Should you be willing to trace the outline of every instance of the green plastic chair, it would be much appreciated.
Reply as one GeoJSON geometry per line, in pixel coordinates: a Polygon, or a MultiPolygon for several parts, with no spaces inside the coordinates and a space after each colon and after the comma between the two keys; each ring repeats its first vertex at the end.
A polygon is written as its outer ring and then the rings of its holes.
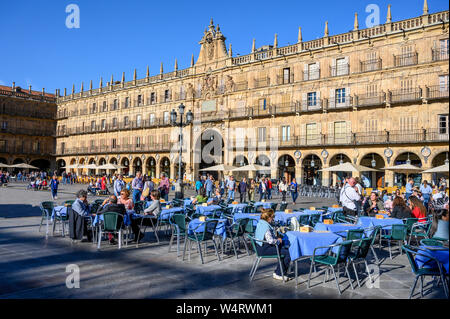
{"type": "Polygon", "coordinates": [[[364,235],[364,229],[350,229],[349,231],[348,229],[346,240],[351,240],[362,239],[364,235]]]}
{"type": "MultiPolygon", "coordinates": [[[[71,205],[76,201],[74,200],[68,200],[64,201],[63,205],[71,205]]],[[[101,202],[100,203],[104,202],[101,200],[100,200],[101,202]]]]}
{"type": "Polygon", "coordinates": [[[171,239],[170,239],[168,252],[170,252],[174,238],[176,237],[177,241],[177,257],[179,257],[180,247],[180,238],[185,237],[186,233],[186,216],[183,214],[173,214],[169,220],[172,227],[172,232],[171,239]]]}
{"type": "Polygon", "coordinates": [[[321,214],[311,214],[309,220],[309,226],[314,227],[315,227],[315,226],[320,220],[321,214]]]}
{"type": "MultiPolygon", "coordinates": [[[[334,268],[336,265],[344,264],[346,274],[350,283],[352,289],[354,289],[349,273],[348,268],[349,261],[348,260],[349,254],[350,254],[353,241],[347,240],[341,243],[327,246],[316,247],[313,252],[313,256],[310,258],[311,262],[310,271],[308,281],[308,290],[310,287],[311,275],[313,268],[316,270],[315,264],[320,264],[331,268],[332,270],[339,294],[342,294],[336,275],[334,268]],[[316,255],[316,251],[319,249],[323,249],[328,248],[328,252],[324,255],[316,255]],[[333,247],[339,247],[337,253],[333,253],[333,247]]],[[[324,282],[326,281],[326,277],[328,277],[328,272],[326,272],[327,276],[324,275],[324,282]]]]}
{"type": "Polygon", "coordinates": [[[207,243],[210,239],[212,241],[218,261],[221,261],[221,259],[217,249],[217,245],[214,238],[214,233],[216,228],[219,221],[216,219],[211,219],[201,223],[194,229],[192,229],[192,233],[190,235],[188,231],[185,242],[183,254],[183,261],[185,257],[186,248],[189,242],[189,260],[190,262],[191,250],[191,246],[193,242],[197,242],[197,248],[198,246],[199,256],[203,265],[204,263],[201,245],[202,242],[205,243],[205,254],[207,253],[206,246],[207,243]],[[204,230],[201,232],[196,232],[196,230],[201,227],[204,227],[204,230]]]}
{"type": "Polygon", "coordinates": [[[276,203],[271,203],[271,208],[275,213],[278,204],[276,203]]]}
{"type": "Polygon", "coordinates": [[[250,235],[247,235],[251,242],[253,248],[255,252],[256,258],[253,264],[249,275],[250,279],[250,283],[252,281],[254,277],[260,262],[263,259],[277,259],[280,267],[281,273],[283,280],[283,282],[286,282],[284,273],[282,265],[281,259],[285,257],[284,255],[280,254],[279,247],[278,245],[274,246],[276,247],[277,254],[275,255],[259,255],[258,251],[256,247],[257,242],[259,242],[263,244],[268,242],[263,240],[259,240],[250,235]]]}
{"type": "Polygon", "coordinates": [[[285,211],[286,207],[287,209],[288,203],[281,203],[279,209],[279,211],[283,211],[281,212],[285,211]]]}
{"type": "Polygon", "coordinates": [[[422,237],[423,238],[428,238],[429,236],[429,230],[430,232],[432,221],[428,221],[425,223],[418,222],[412,225],[411,230],[409,234],[408,245],[410,245],[411,237],[412,239],[413,235],[417,243],[418,238],[422,237]]]}
{"type": "Polygon", "coordinates": [[[48,231],[48,221],[51,221],[51,218],[53,209],[56,205],[56,203],[52,201],[43,201],[45,202],[41,202],[40,207],[42,214],[39,230],[39,233],[44,220],[45,220],[47,224],[47,233],[48,231]]]}
{"type": "Polygon", "coordinates": [[[249,218],[241,218],[243,219],[238,219],[237,221],[227,228],[227,236],[225,240],[225,246],[227,242],[231,242],[236,259],[238,259],[238,256],[235,243],[235,239],[237,239],[237,244],[239,248],[241,239],[243,240],[244,244],[246,250],[248,255],[250,255],[246,241],[244,237],[246,228],[250,220],[249,218]]]}
{"type": "Polygon", "coordinates": [[[420,242],[421,245],[430,246],[437,246],[442,247],[444,246],[444,242],[439,240],[433,239],[422,239],[420,242]]]}
{"type": "Polygon", "coordinates": [[[304,226],[309,225],[309,220],[310,216],[308,215],[301,215],[298,217],[299,223],[300,225],[304,226]]]}
{"type": "Polygon", "coordinates": [[[337,211],[333,213],[332,218],[333,222],[342,222],[340,221],[345,220],[345,216],[343,212],[344,211],[337,211]]]}
{"type": "Polygon", "coordinates": [[[415,275],[415,279],[409,298],[410,299],[412,298],[416,285],[419,278],[421,279],[421,297],[423,297],[423,277],[429,276],[434,277],[439,277],[443,284],[444,291],[448,299],[448,284],[446,279],[445,272],[440,262],[436,259],[429,255],[424,251],[419,248],[408,245],[402,246],[402,250],[405,251],[413,273],[415,275]],[[419,268],[415,260],[416,256],[426,257],[428,260],[419,268]],[[438,268],[434,267],[427,267],[427,264],[431,263],[438,266],[438,268]]]}
{"type": "Polygon", "coordinates": [[[392,225],[391,228],[390,234],[385,235],[381,235],[381,239],[386,239],[388,242],[389,249],[390,259],[392,259],[391,245],[391,241],[397,241],[399,244],[400,255],[401,253],[402,255],[401,244],[406,244],[407,229],[407,225],[403,224],[395,224],[397,225],[392,225]]]}
{"type": "Polygon", "coordinates": [[[371,243],[370,248],[375,258],[377,264],[381,263],[380,262],[378,257],[376,253],[374,248],[374,244],[379,234],[381,237],[380,233],[382,228],[381,224],[373,227],[365,229],[366,233],[367,231],[371,231],[371,233],[369,237],[371,239],[371,243]]]}
{"type": "Polygon", "coordinates": [[[97,249],[101,248],[102,233],[109,232],[109,233],[118,234],[119,244],[118,242],[118,247],[120,250],[122,246],[124,233],[123,232],[123,216],[118,213],[114,212],[106,212],[102,214],[103,216],[103,222],[100,223],[98,227],[98,242],[97,249]]]}
{"type": "Polygon", "coordinates": [[[145,201],[136,201],[138,202],[134,203],[134,210],[136,214],[142,214],[144,212],[144,208],[146,203],[145,201]]]}
{"type": "Polygon", "coordinates": [[[370,281],[373,282],[371,277],[369,268],[367,262],[367,256],[372,244],[372,238],[368,237],[368,238],[357,239],[353,241],[354,246],[356,243],[356,252],[351,252],[349,255],[349,259],[351,264],[352,264],[356,279],[357,279],[358,286],[361,287],[358,275],[355,264],[357,263],[364,262],[367,273],[370,281]]]}

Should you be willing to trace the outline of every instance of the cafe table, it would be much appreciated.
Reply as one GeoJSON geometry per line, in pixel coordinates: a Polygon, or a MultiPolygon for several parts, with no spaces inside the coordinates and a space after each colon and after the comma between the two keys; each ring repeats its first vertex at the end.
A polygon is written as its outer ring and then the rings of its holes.
{"type": "MultiPolygon", "coordinates": [[[[375,217],[360,216],[355,224],[365,229],[369,228],[372,229],[376,226],[382,226],[382,230],[390,231],[392,225],[403,224],[404,224],[402,220],[401,219],[391,218],[387,218],[379,219],[375,217]]],[[[365,235],[370,236],[371,232],[369,232],[365,235]]]]}
{"type": "Polygon", "coordinates": [[[291,213],[287,213],[283,211],[276,211],[275,214],[274,221],[278,222],[283,226],[287,226],[289,223],[292,217],[294,217],[298,219],[299,216],[310,215],[309,213],[305,213],[304,211],[294,211],[291,213]]]}
{"type": "Polygon", "coordinates": [[[256,202],[252,205],[256,208],[260,206],[261,206],[266,209],[270,209],[272,206],[271,207],[272,203],[270,202],[256,202]]]}
{"type": "Polygon", "coordinates": [[[347,234],[349,230],[360,229],[362,229],[362,227],[354,224],[346,223],[336,223],[330,224],[320,223],[316,223],[314,230],[321,231],[329,231],[343,237],[347,237],[347,234]]]}
{"type": "MultiPolygon", "coordinates": [[[[284,234],[283,242],[289,245],[289,250],[291,261],[295,262],[295,271],[296,285],[298,285],[298,261],[310,258],[313,254],[315,248],[323,246],[329,246],[343,242],[343,238],[329,231],[317,231],[309,232],[289,231],[284,234]]],[[[327,248],[323,248],[316,251],[316,255],[322,255],[327,253],[328,249],[327,248]]],[[[333,252],[337,252],[339,248],[338,246],[333,248],[333,252]]]]}
{"type": "Polygon", "coordinates": [[[233,208],[233,213],[242,212],[245,208],[246,207],[249,205],[245,203],[240,203],[238,204],[230,204],[226,207],[230,207],[233,208]]]}
{"type": "MultiPolygon", "coordinates": [[[[438,260],[439,263],[441,263],[447,275],[449,274],[449,247],[422,245],[418,247],[420,248],[419,253],[432,257],[438,260]]],[[[423,256],[417,255],[415,259],[416,264],[420,268],[426,264],[425,268],[437,268],[435,261],[431,261],[423,256]]]]}
{"type": "Polygon", "coordinates": [[[221,206],[217,205],[211,205],[207,206],[197,205],[196,208],[196,212],[203,215],[207,216],[212,214],[215,210],[222,209],[221,206]]]}

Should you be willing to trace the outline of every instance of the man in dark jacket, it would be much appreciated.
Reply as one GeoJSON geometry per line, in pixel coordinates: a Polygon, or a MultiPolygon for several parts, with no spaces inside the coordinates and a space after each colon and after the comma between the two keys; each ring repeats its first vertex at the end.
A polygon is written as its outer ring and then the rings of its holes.
{"type": "MultiPolygon", "coordinates": [[[[117,204],[118,201],[116,196],[115,195],[111,195],[108,199],[107,197],[102,204],[97,212],[97,216],[103,214],[107,212],[113,212],[117,213],[122,217],[119,217],[117,223],[121,224],[123,220],[123,216],[126,214],[126,210],[124,205],[122,204],[117,204]]],[[[114,237],[111,233],[108,233],[109,242],[113,245],[116,244],[114,237]]]]}
{"type": "Polygon", "coordinates": [[[240,195],[240,201],[241,203],[245,201],[246,199],[246,194],[248,189],[248,185],[245,176],[242,181],[239,184],[238,188],[240,195]]]}

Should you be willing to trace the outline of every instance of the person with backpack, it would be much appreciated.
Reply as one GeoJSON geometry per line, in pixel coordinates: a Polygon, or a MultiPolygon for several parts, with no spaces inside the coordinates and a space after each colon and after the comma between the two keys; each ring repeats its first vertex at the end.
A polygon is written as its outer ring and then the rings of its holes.
{"type": "Polygon", "coordinates": [[[53,200],[57,199],[57,194],[59,182],[56,175],[53,175],[53,177],[50,183],[51,191],[53,200]]]}

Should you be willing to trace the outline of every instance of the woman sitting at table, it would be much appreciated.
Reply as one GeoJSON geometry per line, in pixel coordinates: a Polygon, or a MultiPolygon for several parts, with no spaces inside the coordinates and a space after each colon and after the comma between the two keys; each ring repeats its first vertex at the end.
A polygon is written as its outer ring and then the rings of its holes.
{"type": "MultiPolygon", "coordinates": [[[[291,260],[289,252],[287,248],[282,247],[282,239],[275,236],[275,232],[271,224],[274,218],[274,211],[271,209],[261,209],[262,214],[260,219],[258,222],[255,233],[255,238],[258,240],[265,240],[264,244],[258,241],[256,243],[256,248],[260,256],[271,255],[277,255],[277,245],[279,250],[280,256],[284,254],[284,258],[281,259],[281,262],[285,276],[284,280],[288,280],[287,275],[287,271],[291,260]]],[[[277,268],[273,274],[273,278],[279,280],[283,280],[280,267],[280,263],[277,262],[277,268]]]]}
{"type": "Polygon", "coordinates": [[[157,216],[160,214],[161,210],[160,196],[160,192],[157,190],[152,190],[150,194],[151,200],[152,201],[149,207],[144,210],[144,215],[152,215],[157,216]]]}
{"type": "Polygon", "coordinates": [[[411,211],[409,207],[407,206],[405,201],[402,197],[398,196],[393,200],[392,208],[392,212],[390,213],[390,217],[399,219],[403,219],[410,218],[411,216],[411,211]]]}
{"type": "Polygon", "coordinates": [[[377,194],[373,192],[372,192],[369,199],[365,201],[363,208],[364,212],[367,216],[375,216],[380,211],[384,210],[384,202],[379,199],[377,194]]]}
{"type": "Polygon", "coordinates": [[[437,238],[442,239],[449,240],[449,211],[445,209],[441,209],[437,210],[433,210],[433,221],[431,225],[430,233],[429,234],[430,238],[437,238]]]}
{"type": "Polygon", "coordinates": [[[201,187],[199,191],[199,195],[196,196],[192,202],[193,205],[198,204],[202,204],[207,202],[206,191],[204,187],[201,187]]]}
{"type": "Polygon", "coordinates": [[[412,195],[412,196],[409,197],[409,206],[411,210],[412,214],[413,217],[421,219],[420,222],[425,223],[426,212],[426,208],[418,198],[412,195]]]}
{"type": "Polygon", "coordinates": [[[215,192],[215,196],[210,200],[208,200],[207,204],[210,205],[218,205],[220,203],[221,199],[220,189],[218,188],[216,188],[215,192]]]}
{"type": "Polygon", "coordinates": [[[125,206],[126,210],[133,210],[134,208],[134,203],[132,199],[130,197],[129,199],[130,193],[131,192],[127,189],[122,189],[120,196],[118,200],[118,204],[122,204],[125,206]]]}

